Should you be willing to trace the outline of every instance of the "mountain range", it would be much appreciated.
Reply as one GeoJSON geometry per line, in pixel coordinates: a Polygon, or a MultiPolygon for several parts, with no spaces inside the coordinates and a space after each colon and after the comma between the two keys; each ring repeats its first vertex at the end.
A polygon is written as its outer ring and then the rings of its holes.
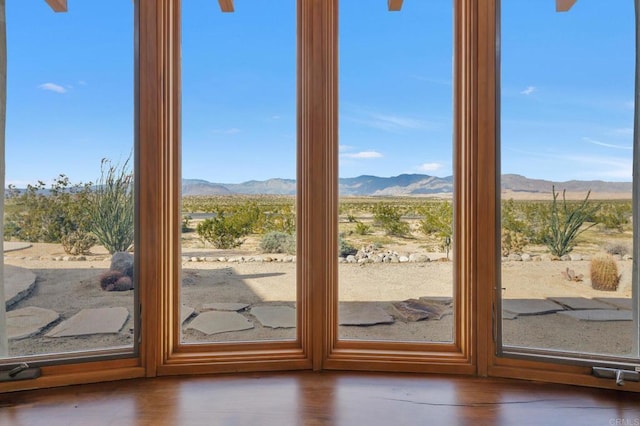
{"type": "MultiPolygon", "coordinates": [[[[450,196],[453,190],[453,176],[439,177],[420,174],[403,174],[392,177],[382,177],[367,175],[350,178],[339,178],[339,194],[345,196],[450,196]]],[[[563,182],[557,182],[539,179],[531,179],[517,174],[504,174],[501,180],[502,190],[506,192],[533,196],[550,194],[551,188],[555,186],[556,191],[581,192],[604,193],[631,194],[632,188],[631,182],[609,182],[598,180],[584,181],[574,180],[563,182]]],[[[264,194],[269,195],[294,195],[296,191],[296,180],[274,178],[262,181],[253,180],[237,184],[214,183],[200,179],[182,179],[182,195],[187,196],[247,194],[248,195],[264,194]]]]}

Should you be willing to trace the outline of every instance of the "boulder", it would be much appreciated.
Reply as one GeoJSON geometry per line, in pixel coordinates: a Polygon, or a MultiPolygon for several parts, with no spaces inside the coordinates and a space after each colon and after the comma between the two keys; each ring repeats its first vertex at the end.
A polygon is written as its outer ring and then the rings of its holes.
{"type": "Polygon", "coordinates": [[[112,255],[110,270],[113,271],[117,271],[121,273],[126,276],[133,277],[134,265],[134,257],[131,253],[125,252],[117,252],[112,255]]]}

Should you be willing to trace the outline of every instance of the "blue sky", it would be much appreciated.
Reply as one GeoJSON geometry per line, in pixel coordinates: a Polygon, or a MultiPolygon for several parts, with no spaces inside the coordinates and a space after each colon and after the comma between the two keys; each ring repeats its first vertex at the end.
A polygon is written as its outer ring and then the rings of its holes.
{"type": "MultiPolygon", "coordinates": [[[[569,13],[555,13],[553,1],[512,0],[503,2],[502,79],[502,172],[556,180],[583,179],[630,180],[633,115],[633,3],[579,1],[569,13]]],[[[110,2],[108,8],[98,2],[69,0],[69,13],[55,15],[44,2],[7,2],[9,83],[6,142],[7,182],[20,186],[40,179],[48,182],[60,173],[66,173],[74,182],[96,180],[101,158],[126,159],[133,147],[133,7],[130,1],[110,2]]],[[[236,1],[235,13],[222,14],[214,0],[189,0],[183,6],[183,177],[231,183],[276,177],[295,178],[296,124],[295,12],[292,1],[260,2],[236,1]]],[[[369,2],[342,0],[340,10],[340,177],[368,174],[388,176],[414,172],[447,177],[452,173],[452,9],[449,1],[405,0],[402,12],[388,13],[385,1],[369,2]]]]}

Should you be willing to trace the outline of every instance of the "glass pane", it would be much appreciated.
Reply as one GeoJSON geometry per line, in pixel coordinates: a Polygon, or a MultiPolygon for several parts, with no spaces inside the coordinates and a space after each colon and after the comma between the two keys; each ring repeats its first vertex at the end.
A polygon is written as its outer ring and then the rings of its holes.
{"type": "Polygon", "coordinates": [[[633,322],[632,295],[639,289],[632,281],[632,183],[635,33],[633,2],[579,2],[567,13],[556,13],[552,4],[511,0],[502,2],[502,112],[501,116],[502,186],[502,340],[506,346],[617,356],[638,356],[633,344],[638,335],[633,322]]]}
{"type": "Polygon", "coordinates": [[[233,13],[222,13],[214,0],[183,1],[182,176],[182,342],[191,343],[296,339],[296,305],[295,220],[296,170],[296,11],[294,2],[238,2],[233,13]]]}
{"type": "Polygon", "coordinates": [[[435,342],[452,342],[454,323],[452,311],[453,284],[452,231],[453,212],[452,139],[452,66],[453,10],[451,1],[406,2],[400,12],[388,12],[385,3],[368,3],[364,9],[360,1],[340,1],[340,79],[339,254],[339,338],[344,339],[435,342]]]}
{"type": "Polygon", "coordinates": [[[4,53],[7,63],[6,138],[4,145],[6,156],[4,212],[4,294],[6,305],[6,323],[0,329],[0,337],[8,339],[8,350],[2,356],[17,357],[120,348],[132,350],[134,343],[134,283],[133,268],[134,196],[133,191],[134,99],[133,2],[100,3],[75,1],[67,13],[54,13],[46,2],[7,2],[6,17],[8,47],[4,53]]]}

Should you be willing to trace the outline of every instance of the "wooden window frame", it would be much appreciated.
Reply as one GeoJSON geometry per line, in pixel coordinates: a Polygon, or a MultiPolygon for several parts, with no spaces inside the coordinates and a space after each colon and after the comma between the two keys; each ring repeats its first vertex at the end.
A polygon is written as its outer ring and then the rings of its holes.
{"type": "MultiPolygon", "coordinates": [[[[170,77],[163,92],[170,97],[163,101],[165,112],[159,134],[165,135],[156,154],[160,157],[155,179],[160,185],[153,193],[163,194],[153,210],[160,213],[153,225],[160,239],[155,249],[158,257],[157,295],[149,311],[156,319],[145,329],[150,330],[148,374],[152,375],[307,369],[335,369],[430,372],[469,374],[475,373],[472,293],[474,276],[475,245],[473,238],[460,238],[455,246],[454,313],[457,324],[452,344],[343,341],[337,337],[337,265],[338,135],[338,0],[297,0],[297,92],[298,112],[297,193],[298,247],[297,280],[298,307],[297,336],[296,341],[195,344],[181,344],[178,324],[180,283],[180,231],[178,225],[180,198],[180,97],[179,54],[180,2],[167,0],[172,15],[164,24],[165,60],[163,74],[170,77]]],[[[455,85],[455,121],[459,123],[454,134],[456,188],[455,193],[455,223],[458,236],[471,235],[475,227],[476,206],[474,196],[477,187],[474,163],[475,148],[474,113],[475,94],[474,0],[455,0],[455,85]]]]}
{"type": "Polygon", "coordinates": [[[613,389],[636,392],[640,391],[640,383],[626,382],[624,387],[617,387],[614,380],[593,377],[590,366],[567,364],[567,360],[559,358],[546,361],[542,359],[536,361],[502,357],[497,354],[495,319],[500,304],[496,297],[495,285],[500,279],[500,239],[499,235],[500,195],[500,147],[499,143],[500,121],[499,21],[500,11],[500,0],[486,0],[478,3],[478,65],[477,69],[478,83],[477,111],[478,117],[478,165],[478,187],[484,189],[477,193],[479,204],[476,241],[484,243],[482,249],[477,252],[477,281],[478,287],[476,292],[478,335],[478,375],[550,382],[613,389]]]}
{"type": "Polygon", "coordinates": [[[177,320],[179,316],[180,234],[180,2],[176,0],[138,0],[136,40],[136,162],[138,205],[139,296],[141,305],[141,339],[138,356],[132,358],[44,367],[42,377],[35,380],[0,384],[0,392],[162,375],[305,369],[336,369],[463,374],[524,379],[639,391],[640,384],[628,383],[620,389],[612,381],[594,378],[586,367],[502,358],[496,355],[493,321],[496,303],[494,288],[500,270],[498,251],[499,178],[498,15],[499,0],[455,0],[454,80],[455,222],[458,242],[455,246],[455,319],[457,325],[453,344],[431,344],[341,341],[337,336],[337,259],[333,260],[337,243],[337,110],[337,0],[297,0],[298,199],[299,256],[297,271],[299,314],[296,340],[272,343],[193,345],[180,345],[177,320]]]}

